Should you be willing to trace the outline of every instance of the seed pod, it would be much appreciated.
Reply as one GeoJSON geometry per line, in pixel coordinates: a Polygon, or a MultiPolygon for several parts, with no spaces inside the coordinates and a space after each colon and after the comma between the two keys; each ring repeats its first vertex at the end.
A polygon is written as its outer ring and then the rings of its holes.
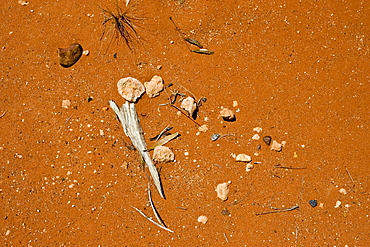
{"type": "Polygon", "coordinates": [[[184,40],[191,44],[198,46],[199,48],[203,48],[203,47],[200,42],[194,39],[190,38],[184,38],[184,40]]]}
{"type": "Polygon", "coordinates": [[[209,49],[199,49],[195,50],[190,50],[193,52],[200,54],[211,55],[215,53],[212,51],[207,50],[209,49]]]}

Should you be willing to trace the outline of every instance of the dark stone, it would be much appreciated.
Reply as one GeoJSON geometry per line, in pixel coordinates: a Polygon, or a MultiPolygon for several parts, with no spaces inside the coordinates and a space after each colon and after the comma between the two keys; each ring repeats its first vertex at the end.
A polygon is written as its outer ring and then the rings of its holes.
{"type": "Polygon", "coordinates": [[[308,202],[311,206],[312,207],[316,207],[318,203],[317,200],[311,200],[308,202]]]}
{"type": "Polygon", "coordinates": [[[271,144],[272,138],[269,136],[265,136],[264,138],[263,136],[263,141],[269,146],[271,144]]]}
{"type": "Polygon", "coordinates": [[[58,50],[59,60],[60,65],[66,68],[70,67],[76,63],[80,58],[82,54],[83,50],[82,46],[80,44],[76,43],[72,44],[68,47],[64,49],[63,48],[59,48],[58,50]]]}
{"type": "Polygon", "coordinates": [[[222,215],[230,215],[230,212],[225,208],[221,211],[222,215]]]}

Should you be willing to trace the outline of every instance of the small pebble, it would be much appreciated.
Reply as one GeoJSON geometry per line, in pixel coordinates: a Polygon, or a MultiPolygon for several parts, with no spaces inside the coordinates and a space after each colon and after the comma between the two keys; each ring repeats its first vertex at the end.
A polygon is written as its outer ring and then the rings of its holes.
{"type": "Polygon", "coordinates": [[[251,162],[252,160],[253,159],[249,156],[245,154],[238,154],[235,159],[237,160],[235,161],[242,162],[251,162]]]}
{"type": "Polygon", "coordinates": [[[223,183],[217,185],[217,186],[215,190],[217,193],[218,199],[219,197],[222,201],[226,201],[228,198],[229,189],[228,187],[230,183],[231,185],[231,181],[223,183]]]}
{"type": "Polygon", "coordinates": [[[153,98],[159,95],[160,93],[164,88],[164,84],[163,80],[160,76],[156,75],[148,82],[145,82],[144,84],[146,91],[147,94],[149,98],[153,98]]]}
{"type": "Polygon", "coordinates": [[[231,122],[236,120],[235,114],[233,113],[234,112],[226,108],[224,108],[220,111],[220,115],[225,121],[229,121],[231,122]]]}
{"type": "Polygon", "coordinates": [[[198,222],[205,224],[207,223],[208,219],[207,217],[202,215],[203,216],[199,216],[198,218],[198,222]]]}
{"type": "Polygon", "coordinates": [[[208,126],[205,124],[201,126],[198,128],[199,131],[204,133],[208,131],[208,126]]]}
{"type": "Polygon", "coordinates": [[[258,133],[260,133],[262,130],[262,128],[260,127],[256,127],[252,130],[258,133]]]}
{"type": "Polygon", "coordinates": [[[23,6],[26,6],[30,3],[28,1],[20,0],[18,2],[18,3],[23,6]]]}
{"type": "Polygon", "coordinates": [[[135,102],[144,94],[145,90],[145,88],[143,84],[138,80],[134,78],[130,77],[126,77],[119,80],[117,84],[118,91],[120,95],[128,101],[131,102],[135,102]]]}
{"type": "Polygon", "coordinates": [[[185,98],[181,103],[181,108],[182,108],[189,113],[189,116],[194,118],[194,113],[197,109],[197,105],[194,99],[195,98],[188,96],[190,97],[185,98]]]}
{"type": "Polygon", "coordinates": [[[256,140],[259,140],[260,138],[261,137],[257,134],[253,135],[254,136],[250,139],[256,140]]]}
{"type": "Polygon", "coordinates": [[[311,206],[312,207],[314,207],[312,208],[316,207],[318,203],[317,200],[310,200],[309,203],[311,206]]]}
{"type": "Polygon", "coordinates": [[[250,170],[254,168],[254,166],[252,163],[248,163],[246,166],[246,170],[247,172],[252,171],[250,170]]]}
{"type": "Polygon", "coordinates": [[[339,208],[341,204],[341,201],[337,201],[335,206],[333,207],[335,208],[339,208]]]}
{"type": "Polygon", "coordinates": [[[59,48],[58,51],[59,61],[60,65],[66,68],[70,67],[76,63],[80,58],[82,54],[83,50],[82,46],[80,44],[76,43],[69,45],[69,47],[65,48],[59,48]]]}
{"type": "Polygon", "coordinates": [[[222,215],[230,215],[230,213],[225,207],[221,212],[222,215]]]}
{"type": "Polygon", "coordinates": [[[269,136],[265,136],[264,138],[263,136],[263,141],[269,146],[271,144],[272,138],[269,136]]]}
{"type": "Polygon", "coordinates": [[[153,153],[153,160],[157,162],[163,163],[170,162],[174,161],[175,156],[171,149],[167,147],[163,146],[156,146],[153,153]]]}
{"type": "Polygon", "coordinates": [[[63,100],[62,103],[62,107],[66,109],[68,109],[71,105],[71,104],[70,100],[63,100]]]}
{"type": "Polygon", "coordinates": [[[88,56],[90,54],[89,51],[90,50],[84,50],[82,53],[83,55],[88,56]]]}
{"type": "Polygon", "coordinates": [[[282,149],[283,145],[274,140],[272,143],[271,148],[272,152],[273,151],[279,152],[283,150],[282,149]]]}
{"type": "Polygon", "coordinates": [[[216,133],[217,134],[212,134],[211,139],[213,141],[215,141],[219,139],[221,135],[216,133]]]}
{"type": "Polygon", "coordinates": [[[339,190],[339,193],[343,194],[347,194],[347,193],[346,189],[342,188],[339,190]]]}

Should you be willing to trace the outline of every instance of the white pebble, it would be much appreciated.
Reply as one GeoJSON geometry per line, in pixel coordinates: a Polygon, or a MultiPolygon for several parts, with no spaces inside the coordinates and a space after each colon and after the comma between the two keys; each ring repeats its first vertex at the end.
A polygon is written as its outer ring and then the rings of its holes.
{"type": "Polygon", "coordinates": [[[62,103],[62,107],[67,109],[71,104],[70,100],[63,100],[62,103]]]}
{"type": "Polygon", "coordinates": [[[224,201],[228,199],[228,195],[229,191],[228,187],[230,183],[231,185],[231,181],[223,183],[217,185],[216,189],[217,195],[220,199],[224,201]]]}
{"type": "Polygon", "coordinates": [[[202,215],[203,216],[199,216],[198,218],[198,222],[205,224],[207,223],[208,219],[207,217],[202,215]]]}
{"type": "Polygon", "coordinates": [[[163,79],[160,76],[156,75],[148,82],[145,82],[144,85],[145,86],[147,95],[151,98],[158,96],[161,91],[162,91],[164,87],[163,83],[163,79]]]}
{"type": "Polygon", "coordinates": [[[171,149],[167,147],[163,146],[156,146],[153,153],[153,160],[157,162],[163,163],[170,162],[174,161],[174,158],[175,156],[171,149]]]}
{"type": "Polygon", "coordinates": [[[238,154],[235,159],[237,160],[235,161],[242,162],[251,162],[252,160],[253,159],[249,156],[245,154],[238,154]]]}
{"type": "Polygon", "coordinates": [[[246,171],[249,171],[254,168],[254,167],[252,163],[248,163],[246,166],[246,171]]]}
{"type": "Polygon", "coordinates": [[[283,145],[274,140],[271,145],[271,150],[278,152],[280,152],[282,149],[283,145]]]}
{"type": "Polygon", "coordinates": [[[347,191],[343,188],[342,187],[339,191],[339,193],[343,194],[347,194],[347,191]]]}
{"type": "Polygon", "coordinates": [[[333,207],[335,208],[339,208],[341,204],[341,201],[337,201],[335,206],[333,207]]]}
{"type": "Polygon", "coordinates": [[[145,88],[143,84],[138,80],[134,78],[130,77],[126,77],[119,80],[117,84],[118,91],[120,95],[128,101],[132,102],[136,102],[138,98],[140,98],[145,91],[145,88]]]}
{"type": "Polygon", "coordinates": [[[260,133],[262,130],[262,128],[260,127],[256,127],[252,130],[258,133],[260,133]]]}
{"type": "Polygon", "coordinates": [[[256,140],[259,140],[260,138],[261,137],[257,134],[253,135],[254,136],[250,139],[256,140]]]}

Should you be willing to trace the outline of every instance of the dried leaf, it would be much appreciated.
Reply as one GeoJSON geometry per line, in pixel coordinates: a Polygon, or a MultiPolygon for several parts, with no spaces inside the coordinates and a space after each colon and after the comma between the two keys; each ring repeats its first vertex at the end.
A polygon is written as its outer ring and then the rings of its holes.
{"type": "Polygon", "coordinates": [[[166,136],[160,140],[158,141],[149,148],[149,150],[153,150],[154,148],[158,146],[162,146],[178,136],[179,136],[179,134],[177,131],[176,133],[166,136]]]}
{"type": "Polygon", "coordinates": [[[211,55],[215,53],[212,51],[207,50],[209,49],[199,49],[195,50],[190,50],[193,52],[200,54],[211,55]]]}
{"type": "Polygon", "coordinates": [[[197,40],[190,38],[184,38],[184,40],[191,44],[198,46],[199,48],[203,48],[203,44],[202,46],[201,43],[197,40]]]}

